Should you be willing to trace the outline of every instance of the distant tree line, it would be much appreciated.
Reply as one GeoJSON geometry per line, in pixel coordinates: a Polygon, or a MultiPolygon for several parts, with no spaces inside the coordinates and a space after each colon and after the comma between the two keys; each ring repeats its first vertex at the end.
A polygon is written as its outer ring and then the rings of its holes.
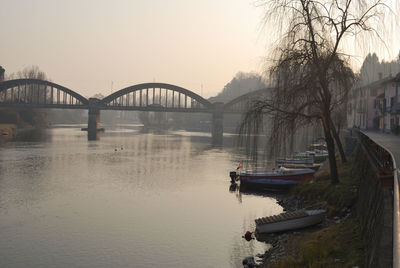
{"type": "MultiPolygon", "coordinates": [[[[268,85],[265,79],[259,74],[252,72],[247,73],[245,72],[238,72],[222,89],[216,96],[208,98],[211,103],[218,102],[222,102],[227,103],[235,98],[255,90],[266,88],[268,85]]],[[[171,127],[177,129],[182,128],[190,130],[209,131],[212,118],[210,114],[200,114],[192,113],[188,114],[182,113],[171,113],[167,114],[171,127]]],[[[230,115],[226,114],[224,117],[224,129],[230,131],[235,131],[240,122],[240,115],[230,115]]]]}
{"type": "Polygon", "coordinates": [[[373,54],[369,53],[364,60],[359,72],[358,76],[358,80],[361,86],[363,86],[383,78],[391,75],[394,76],[400,72],[400,52],[396,59],[391,61],[380,61],[377,55],[374,52],[373,54]]]}
{"type": "MultiPolygon", "coordinates": [[[[45,126],[45,113],[42,109],[20,108],[7,108],[5,109],[0,109],[0,123],[15,124],[19,127],[24,128],[41,128],[45,126]]],[[[5,69],[1,67],[0,75],[4,80],[19,79],[37,79],[46,80],[47,78],[45,72],[41,71],[38,66],[29,66],[18,72],[7,75],[5,73],[5,69]]],[[[28,91],[33,89],[27,88],[28,91]]],[[[29,97],[32,94],[28,94],[29,97]]]]}
{"type": "Polygon", "coordinates": [[[260,75],[252,72],[248,73],[242,72],[238,72],[231,81],[226,84],[220,93],[219,92],[217,96],[207,99],[211,102],[222,102],[226,103],[235,98],[250,92],[256,90],[262,89],[267,87],[267,83],[265,79],[260,75]]]}

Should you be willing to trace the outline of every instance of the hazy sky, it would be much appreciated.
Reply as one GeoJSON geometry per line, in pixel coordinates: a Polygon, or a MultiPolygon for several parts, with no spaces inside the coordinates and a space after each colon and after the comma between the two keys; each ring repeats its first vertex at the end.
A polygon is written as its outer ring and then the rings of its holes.
{"type": "Polygon", "coordinates": [[[0,63],[8,74],[20,70],[26,66],[37,65],[55,82],[87,95],[98,93],[109,94],[112,81],[114,91],[133,84],[156,81],[175,84],[200,93],[203,83],[203,96],[215,95],[239,71],[261,71],[264,46],[259,28],[261,10],[254,7],[251,1],[245,0],[148,0],[144,1],[124,0],[77,0],[60,1],[50,0],[10,0],[0,2],[0,22],[2,26],[2,36],[0,44],[0,63]]]}
{"type": "Polygon", "coordinates": [[[238,71],[262,71],[265,49],[268,38],[262,31],[260,25],[262,9],[254,6],[254,0],[91,0],[1,0],[0,5],[1,40],[0,45],[0,63],[8,74],[19,71],[27,66],[36,65],[54,82],[70,88],[85,96],[91,96],[96,93],[109,94],[111,90],[115,91],[134,84],[153,81],[171,83],[184,87],[206,97],[216,95],[232,78],[238,71]]]}

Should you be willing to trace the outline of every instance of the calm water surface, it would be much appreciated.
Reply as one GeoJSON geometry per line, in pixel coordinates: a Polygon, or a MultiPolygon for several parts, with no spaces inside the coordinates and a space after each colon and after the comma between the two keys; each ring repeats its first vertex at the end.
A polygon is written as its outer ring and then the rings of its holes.
{"type": "Polygon", "coordinates": [[[209,134],[181,132],[174,132],[166,135],[142,134],[136,129],[121,129],[104,133],[99,141],[87,141],[86,134],[77,129],[57,128],[48,131],[48,140],[39,142],[11,142],[0,147],[0,267],[242,267],[241,262],[244,257],[264,252],[269,246],[256,241],[247,242],[241,236],[248,230],[254,230],[254,218],[282,212],[282,208],[272,198],[229,191],[228,172],[238,164],[239,156],[232,153],[231,149],[219,149],[211,147],[209,134]]]}

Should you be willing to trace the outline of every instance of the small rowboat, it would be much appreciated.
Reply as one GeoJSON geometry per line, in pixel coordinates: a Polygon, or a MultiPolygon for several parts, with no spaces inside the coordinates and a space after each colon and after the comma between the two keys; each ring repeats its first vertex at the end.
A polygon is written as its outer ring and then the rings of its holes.
{"type": "Polygon", "coordinates": [[[307,164],[282,164],[278,166],[281,167],[297,169],[301,169],[305,168],[314,169],[312,170],[316,171],[320,168],[321,164],[311,164],[313,165],[307,164]]]}
{"type": "Polygon", "coordinates": [[[261,218],[255,220],[256,226],[256,233],[260,234],[267,233],[281,232],[290,230],[303,228],[314,225],[320,223],[323,219],[327,210],[320,210],[300,210],[292,212],[282,213],[277,215],[261,218]]]}
{"type": "Polygon", "coordinates": [[[263,172],[244,172],[240,173],[239,177],[241,183],[257,183],[257,181],[261,182],[261,180],[278,182],[291,181],[299,183],[300,182],[312,178],[315,171],[311,169],[306,168],[300,169],[292,169],[281,167],[275,170],[263,172]]]}

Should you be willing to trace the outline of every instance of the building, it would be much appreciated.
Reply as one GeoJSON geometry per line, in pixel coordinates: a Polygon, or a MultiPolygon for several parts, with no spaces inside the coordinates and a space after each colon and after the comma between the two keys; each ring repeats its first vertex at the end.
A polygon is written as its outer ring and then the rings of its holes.
{"type": "Polygon", "coordinates": [[[392,132],[397,133],[399,132],[400,118],[400,73],[395,77],[390,76],[361,87],[356,87],[352,89],[348,110],[348,121],[349,127],[355,126],[361,129],[375,130],[379,130],[387,133],[392,132]]]}

